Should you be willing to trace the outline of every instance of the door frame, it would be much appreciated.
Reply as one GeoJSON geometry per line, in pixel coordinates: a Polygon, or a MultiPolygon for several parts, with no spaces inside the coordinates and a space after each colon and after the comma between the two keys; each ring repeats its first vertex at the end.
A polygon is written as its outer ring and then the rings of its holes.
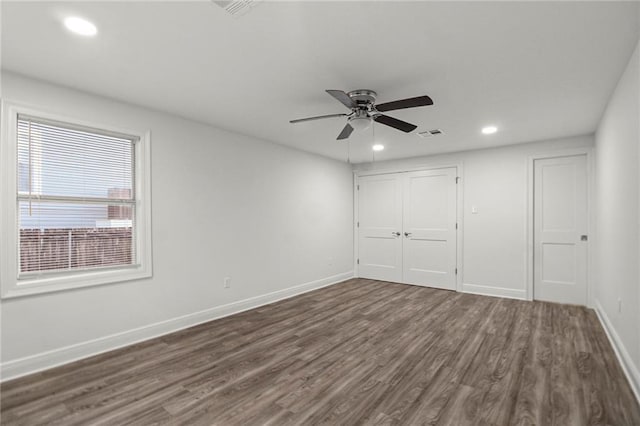
{"type": "Polygon", "coordinates": [[[353,211],[353,265],[354,277],[360,277],[358,261],[359,249],[359,230],[357,225],[359,220],[359,201],[358,186],[360,177],[389,174],[406,173],[421,171],[428,171],[449,168],[455,168],[458,179],[456,205],[456,221],[458,225],[456,236],[456,266],[457,270],[456,281],[456,292],[462,292],[464,270],[463,263],[463,242],[464,224],[463,220],[464,206],[463,188],[464,190],[463,162],[449,163],[418,166],[414,167],[388,168],[372,170],[353,170],[353,190],[354,198],[353,211]]]}
{"type": "Polygon", "coordinates": [[[532,155],[527,158],[527,197],[526,244],[526,257],[525,261],[526,269],[526,300],[533,301],[534,291],[534,187],[535,160],[539,160],[586,155],[587,211],[587,234],[589,238],[587,248],[587,307],[594,308],[593,297],[592,280],[594,269],[592,259],[596,242],[594,225],[595,221],[593,216],[594,212],[593,205],[594,197],[593,148],[589,147],[578,148],[544,152],[532,155]]]}

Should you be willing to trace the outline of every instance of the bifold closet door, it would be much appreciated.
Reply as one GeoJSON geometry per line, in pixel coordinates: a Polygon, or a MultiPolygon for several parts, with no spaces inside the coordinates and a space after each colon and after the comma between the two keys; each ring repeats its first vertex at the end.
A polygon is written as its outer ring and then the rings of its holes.
{"type": "Polygon", "coordinates": [[[411,284],[452,290],[456,290],[456,227],[457,207],[456,168],[441,169],[408,173],[404,176],[403,187],[403,282],[411,284]]]}
{"type": "Polygon", "coordinates": [[[398,174],[382,175],[359,177],[358,203],[359,217],[358,222],[359,273],[360,277],[396,282],[402,282],[402,193],[402,176],[398,174]]]}

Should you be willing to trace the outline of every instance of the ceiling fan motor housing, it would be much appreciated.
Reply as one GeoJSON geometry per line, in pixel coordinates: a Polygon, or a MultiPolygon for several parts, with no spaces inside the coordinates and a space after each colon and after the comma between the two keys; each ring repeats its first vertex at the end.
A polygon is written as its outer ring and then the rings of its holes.
{"type": "Polygon", "coordinates": [[[347,122],[357,131],[362,131],[368,129],[372,123],[372,113],[374,109],[374,104],[377,96],[377,92],[367,89],[359,89],[347,93],[350,98],[352,99],[356,106],[353,107],[353,113],[347,122]]]}
{"type": "Polygon", "coordinates": [[[347,93],[350,98],[359,106],[365,106],[374,105],[377,95],[375,91],[367,89],[359,89],[357,90],[351,91],[347,93]]]}

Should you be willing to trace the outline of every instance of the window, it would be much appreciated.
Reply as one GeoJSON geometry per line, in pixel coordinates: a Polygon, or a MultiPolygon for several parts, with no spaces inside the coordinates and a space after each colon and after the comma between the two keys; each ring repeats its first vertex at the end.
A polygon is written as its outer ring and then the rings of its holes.
{"type": "Polygon", "coordinates": [[[3,225],[10,238],[2,245],[2,297],[17,296],[147,277],[151,275],[149,221],[148,135],[118,131],[103,126],[87,125],[9,106],[5,123],[9,127],[3,147],[3,201],[9,205],[3,225]]]}

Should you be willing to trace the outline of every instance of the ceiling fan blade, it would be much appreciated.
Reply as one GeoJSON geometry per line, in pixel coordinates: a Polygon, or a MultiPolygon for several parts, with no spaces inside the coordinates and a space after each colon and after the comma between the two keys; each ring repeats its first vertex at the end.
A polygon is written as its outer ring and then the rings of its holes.
{"type": "Polygon", "coordinates": [[[374,117],[375,121],[386,125],[402,131],[407,133],[411,132],[417,128],[417,126],[395,118],[385,115],[381,114],[374,117]]]}
{"type": "Polygon", "coordinates": [[[325,91],[339,101],[348,108],[351,109],[356,106],[354,101],[350,98],[348,94],[343,91],[339,90],[327,90],[325,91]]]}
{"type": "Polygon", "coordinates": [[[400,109],[410,108],[433,105],[433,100],[428,96],[421,96],[417,97],[411,98],[375,105],[377,111],[383,112],[400,109]]]}
{"type": "Polygon", "coordinates": [[[310,121],[328,118],[339,117],[343,117],[348,115],[349,114],[344,114],[340,113],[342,114],[334,114],[318,116],[305,118],[290,120],[290,123],[297,123],[301,122],[310,121]]]}
{"type": "Polygon", "coordinates": [[[346,125],[336,139],[339,140],[347,139],[354,130],[354,129],[348,122],[346,125]]]}

